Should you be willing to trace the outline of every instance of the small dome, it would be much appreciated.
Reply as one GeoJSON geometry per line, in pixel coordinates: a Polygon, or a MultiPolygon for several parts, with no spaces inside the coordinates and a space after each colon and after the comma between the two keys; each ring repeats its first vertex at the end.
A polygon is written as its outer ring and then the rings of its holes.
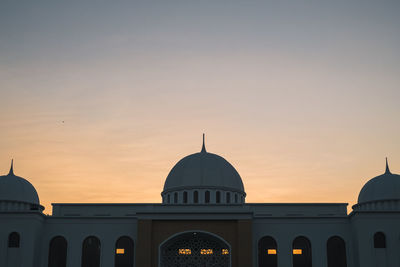
{"type": "Polygon", "coordinates": [[[0,201],[6,200],[7,201],[11,201],[22,202],[32,204],[39,205],[39,198],[37,192],[30,182],[21,177],[14,175],[13,170],[13,165],[11,165],[10,171],[8,175],[0,176],[0,201]]]}
{"type": "Polygon", "coordinates": [[[167,177],[164,186],[164,192],[182,189],[191,189],[212,188],[232,191],[244,193],[244,188],[242,180],[235,168],[227,161],[222,157],[215,154],[209,153],[206,150],[203,141],[203,147],[201,152],[190,155],[180,160],[172,169],[167,177]]]}
{"type": "Polygon", "coordinates": [[[388,200],[400,200],[400,175],[390,173],[388,165],[386,160],[386,169],[385,173],[374,178],[368,181],[363,187],[360,192],[358,199],[358,204],[363,203],[375,201],[388,200]]]}

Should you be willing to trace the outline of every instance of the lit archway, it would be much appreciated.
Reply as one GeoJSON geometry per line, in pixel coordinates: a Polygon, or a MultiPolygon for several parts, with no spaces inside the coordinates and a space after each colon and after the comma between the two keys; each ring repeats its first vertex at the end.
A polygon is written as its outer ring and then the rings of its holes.
{"type": "Polygon", "coordinates": [[[266,237],[261,238],[258,243],[258,266],[261,267],[277,267],[277,244],[274,238],[273,238],[269,236],[264,236],[266,237]]]}
{"type": "Polygon", "coordinates": [[[309,240],[309,239],[303,236],[301,236],[296,238],[293,242],[292,247],[292,253],[293,267],[312,267],[312,263],[311,244],[309,240]]]}
{"type": "Polygon", "coordinates": [[[133,267],[134,265],[134,243],[133,241],[130,237],[124,236],[118,239],[116,243],[115,254],[115,267],[133,267]]]}
{"type": "Polygon", "coordinates": [[[213,234],[199,231],[191,231],[180,233],[169,238],[160,245],[159,254],[159,266],[162,267],[178,266],[193,267],[203,266],[212,267],[231,267],[231,252],[230,245],[223,239],[213,234]]]}

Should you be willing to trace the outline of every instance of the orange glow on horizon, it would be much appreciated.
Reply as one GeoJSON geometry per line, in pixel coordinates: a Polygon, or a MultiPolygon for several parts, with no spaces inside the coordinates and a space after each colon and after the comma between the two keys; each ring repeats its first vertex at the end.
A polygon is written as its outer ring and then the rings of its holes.
{"type": "Polygon", "coordinates": [[[2,40],[0,48],[0,149],[0,175],[7,174],[13,157],[15,174],[25,178],[36,188],[45,214],[52,214],[52,203],[161,203],[161,192],[169,172],[179,160],[202,149],[202,132],[206,134],[206,150],[221,156],[234,166],[243,180],[247,203],[349,203],[349,213],[363,185],[370,179],[385,172],[384,159],[388,156],[392,173],[400,173],[399,113],[400,81],[398,0],[383,4],[379,1],[364,1],[363,10],[355,6],[350,8],[346,1],[311,1],[307,4],[295,4],[296,12],[290,12],[293,1],[261,1],[245,6],[235,3],[224,5],[209,1],[190,1],[156,4],[151,1],[126,1],[118,6],[111,0],[95,6],[78,1],[65,9],[63,4],[39,5],[32,10],[19,1],[8,1],[2,8],[2,40]],[[315,24],[315,16],[330,18],[315,24]]]}

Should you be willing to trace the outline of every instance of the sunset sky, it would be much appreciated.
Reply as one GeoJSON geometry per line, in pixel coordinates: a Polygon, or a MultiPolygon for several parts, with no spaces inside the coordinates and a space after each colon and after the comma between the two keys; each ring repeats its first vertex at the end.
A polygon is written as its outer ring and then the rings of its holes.
{"type": "Polygon", "coordinates": [[[46,213],[51,213],[51,203],[90,202],[122,203],[161,202],[160,193],[169,171],[182,157],[200,151],[203,131],[206,135],[206,150],[222,156],[234,166],[242,177],[247,195],[246,202],[345,202],[353,205],[363,184],[371,178],[383,173],[386,155],[393,173],[400,172],[400,1],[129,1],[0,1],[0,174],[7,174],[13,157],[15,174],[27,178],[36,188],[46,213]]]}

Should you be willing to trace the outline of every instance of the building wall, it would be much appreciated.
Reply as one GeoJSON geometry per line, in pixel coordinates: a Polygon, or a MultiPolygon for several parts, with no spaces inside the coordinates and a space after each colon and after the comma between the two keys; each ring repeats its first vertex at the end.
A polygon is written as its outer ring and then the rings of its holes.
{"type": "Polygon", "coordinates": [[[41,261],[40,266],[47,266],[48,262],[49,245],[52,238],[62,235],[68,241],[67,266],[70,267],[74,267],[81,266],[82,246],[84,240],[90,236],[95,236],[101,241],[101,262],[102,266],[114,266],[115,249],[116,241],[122,236],[129,236],[134,242],[134,246],[137,247],[137,220],[133,218],[78,218],[54,218],[50,217],[46,220],[41,247],[41,261]]]}
{"type": "MultiPolygon", "coordinates": [[[[246,215],[229,211],[226,215],[219,213],[213,214],[211,206],[209,214],[204,211],[200,214],[177,209],[177,213],[172,213],[173,207],[164,207],[165,212],[171,208],[167,214],[153,213],[144,213],[129,217],[69,216],[46,216],[38,212],[0,212],[0,267],[47,267],[49,245],[52,238],[60,235],[66,238],[68,244],[67,267],[81,267],[82,244],[85,238],[92,235],[98,237],[101,243],[101,266],[114,266],[115,246],[117,239],[122,236],[130,236],[134,242],[136,267],[158,267],[159,244],[176,234],[188,231],[205,231],[216,235],[227,241],[231,245],[232,267],[258,266],[258,241],[265,236],[271,236],[276,240],[278,247],[278,267],[292,267],[292,241],[299,236],[305,236],[311,241],[313,266],[327,267],[327,240],[334,235],[342,237],[346,243],[347,267],[393,267],[400,266],[400,211],[378,212],[359,211],[345,216],[284,216],[284,208],[279,209],[283,216],[267,216],[267,209],[263,213],[258,205],[258,213],[247,219],[234,219],[246,215]],[[386,234],[386,249],[374,249],[373,235],[379,231],[386,234]],[[11,232],[18,232],[20,236],[20,249],[8,249],[8,237],[11,232]]],[[[247,206],[242,207],[247,211],[252,210],[247,206]]],[[[222,207],[217,207],[219,212],[222,207]]]]}
{"type": "Polygon", "coordinates": [[[348,267],[355,267],[353,256],[351,252],[352,244],[352,238],[350,225],[348,218],[302,218],[262,218],[254,219],[253,224],[253,258],[254,266],[258,266],[258,243],[261,238],[265,236],[271,236],[276,240],[277,244],[278,266],[292,266],[292,244],[295,238],[301,236],[308,238],[311,243],[312,257],[313,266],[327,267],[327,249],[326,247],[328,239],[333,236],[338,236],[345,240],[346,246],[347,261],[348,267]]]}
{"type": "Polygon", "coordinates": [[[11,267],[34,267],[38,266],[40,260],[37,256],[39,252],[38,244],[41,244],[41,234],[43,229],[44,217],[39,213],[27,212],[29,213],[0,213],[0,266],[11,267]],[[17,232],[20,237],[20,248],[8,248],[8,238],[10,233],[17,232]]]}
{"type": "Polygon", "coordinates": [[[358,212],[351,215],[352,232],[354,233],[354,253],[357,257],[358,266],[367,267],[385,267],[400,266],[400,212],[383,212],[358,212]],[[386,249],[374,248],[374,234],[377,232],[384,232],[386,239],[386,249]]]}

